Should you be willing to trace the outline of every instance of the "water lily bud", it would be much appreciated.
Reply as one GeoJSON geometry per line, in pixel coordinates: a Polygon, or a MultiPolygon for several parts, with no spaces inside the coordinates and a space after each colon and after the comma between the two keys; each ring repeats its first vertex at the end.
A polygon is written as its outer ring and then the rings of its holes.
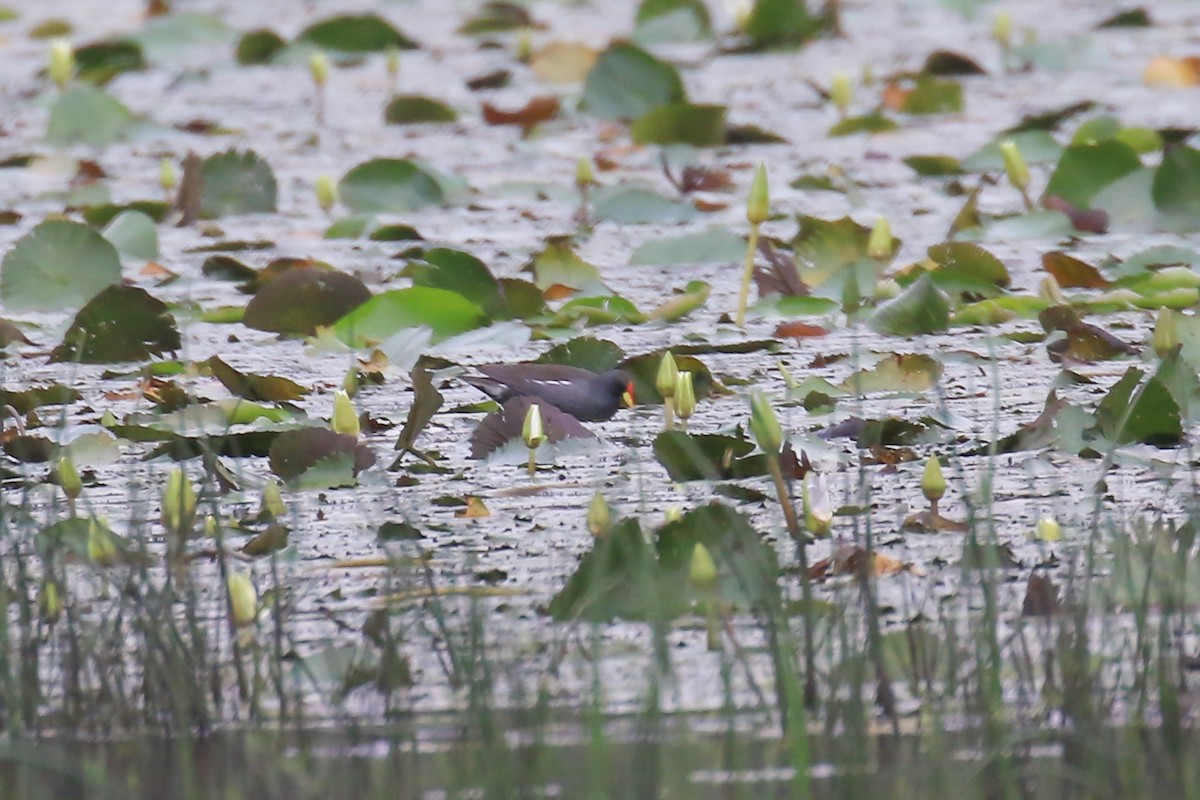
{"type": "Polygon", "coordinates": [[[515,57],[518,62],[527,63],[532,60],[533,52],[533,46],[531,32],[527,29],[523,29],[519,34],[517,41],[515,57]]]}
{"type": "Polygon", "coordinates": [[[576,162],[575,179],[576,186],[581,188],[595,184],[594,174],[590,158],[581,156],[576,162]]]}
{"type": "Polygon", "coordinates": [[[88,558],[97,565],[106,566],[115,563],[118,557],[118,552],[110,534],[94,517],[89,524],[87,544],[88,558]]]}
{"type": "Polygon", "coordinates": [[[183,469],[176,467],[170,474],[164,490],[161,519],[162,523],[169,531],[178,533],[190,530],[194,521],[197,500],[196,495],[183,469]]]}
{"type": "Polygon", "coordinates": [[[1154,351],[1159,357],[1164,357],[1175,347],[1180,343],[1177,320],[1179,312],[1166,308],[1160,308],[1156,320],[1151,339],[1151,344],[1154,351]]]}
{"type": "Polygon", "coordinates": [[[698,542],[694,546],[690,560],[688,581],[700,591],[710,591],[715,587],[717,578],[717,571],[715,563],[709,551],[703,544],[698,542]]]}
{"type": "Polygon", "coordinates": [[[676,522],[682,519],[682,510],[677,506],[669,506],[664,513],[664,521],[668,524],[676,522]]]}
{"type": "Polygon", "coordinates": [[[769,212],[769,191],[767,174],[765,164],[759,163],[755,171],[751,186],[747,203],[747,218],[750,223],[755,226],[759,225],[767,219],[769,212]]]}
{"type": "Polygon", "coordinates": [[[159,168],[159,180],[160,186],[163,190],[168,192],[173,190],[178,185],[178,177],[174,162],[168,158],[161,158],[159,168]]]}
{"type": "Polygon", "coordinates": [[[257,616],[258,604],[257,592],[249,576],[242,572],[231,572],[226,580],[229,594],[230,608],[234,624],[238,627],[243,627],[252,623],[257,616]]]}
{"type": "Polygon", "coordinates": [[[214,515],[210,514],[205,516],[203,523],[203,537],[209,539],[216,539],[220,531],[220,524],[214,515]]]}
{"type": "Polygon", "coordinates": [[[1013,186],[1020,190],[1026,189],[1030,181],[1030,172],[1027,164],[1016,142],[1011,139],[1006,139],[1000,142],[999,146],[1008,179],[1013,186]]]}
{"type": "Polygon", "coordinates": [[[612,517],[611,510],[601,493],[597,491],[593,495],[588,508],[586,520],[588,529],[593,536],[599,538],[608,533],[612,526],[612,517]]]}
{"type": "Polygon", "coordinates": [[[61,89],[65,87],[70,80],[75,68],[75,55],[72,45],[65,39],[57,38],[51,41],[48,71],[49,78],[61,89]]]}
{"type": "Polygon", "coordinates": [[[311,54],[309,64],[311,77],[314,83],[318,88],[323,87],[327,83],[329,70],[329,60],[327,55],[322,51],[317,51],[311,54]]]}
{"type": "Polygon", "coordinates": [[[937,455],[931,455],[927,461],[922,475],[921,486],[924,496],[932,502],[939,501],[946,491],[946,483],[937,455]]]}
{"type": "Polygon", "coordinates": [[[332,428],[336,433],[358,437],[360,432],[360,426],[357,412],[352,401],[346,392],[339,390],[334,397],[332,428]]]}
{"type": "Polygon", "coordinates": [[[394,81],[398,77],[400,66],[400,50],[394,46],[389,46],[386,51],[385,55],[386,71],[390,79],[394,81]]]}
{"type": "Polygon", "coordinates": [[[678,373],[674,394],[675,411],[681,419],[686,421],[694,414],[696,407],[696,400],[694,388],[693,375],[692,371],[682,371],[678,373]]]}
{"type": "Polygon", "coordinates": [[[872,294],[875,299],[881,301],[891,299],[899,295],[902,290],[898,282],[895,279],[888,277],[877,280],[873,288],[872,294]]]}
{"type": "Polygon", "coordinates": [[[265,519],[279,519],[286,515],[287,509],[282,497],[279,483],[272,478],[263,488],[260,504],[259,517],[265,519]]]}
{"type": "Polygon", "coordinates": [[[868,241],[868,256],[873,259],[882,260],[890,257],[893,250],[893,238],[889,222],[886,217],[880,216],[871,231],[868,241]]]}
{"type": "Polygon", "coordinates": [[[522,432],[523,441],[530,450],[535,450],[546,440],[540,408],[540,404],[534,403],[529,406],[523,423],[522,432]]]}
{"type": "Polygon", "coordinates": [[[771,454],[778,454],[781,450],[783,439],[782,430],[777,416],[769,399],[761,393],[755,393],[751,399],[751,410],[750,425],[751,431],[760,448],[765,452],[771,454]]]}
{"type": "Polygon", "coordinates": [[[62,598],[57,582],[51,580],[42,585],[38,598],[38,605],[41,618],[48,623],[55,623],[61,614],[63,606],[62,598]]]}
{"type": "Polygon", "coordinates": [[[816,473],[807,474],[802,483],[802,507],[806,528],[814,538],[824,538],[830,535],[832,528],[833,506],[824,476],[816,473]]]}
{"type": "Polygon", "coordinates": [[[993,20],[993,25],[992,34],[995,41],[1003,48],[1007,48],[1012,44],[1013,26],[1013,22],[1010,12],[1002,10],[997,12],[993,20]]]}
{"type": "Polygon", "coordinates": [[[1051,516],[1045,516],[1038,520],[1035,530],[1035,538],[1041,541],[1051,542],[1060,541],[1062,538],[1061,528],[1058,522],[1051,516]]]}
{"type": "Polygon", "coordinates": [[[70,456],[61,456],[56,463],[56,477],[66,496],[73,500],[79,497],[82,491],[82,482],[79,474],[70,456]]]}
{"type": "Polygon", "coordinates": [[[359,389],[359,375],[357,369],[352,365],[347,371],[343,379],[342,385],[342,389],[351,399],[355,398],[359,389]]]}
{"type": "Polygon", "coordinates": [[[799,384],[786,365],[779,361],[777,365],[786,386],[789,391],[796,389],[799,384]]]}
{"type": "Polygon", "coordinates": [[[735,25],[738,30],[743,31],[747,29],[753,13],[754,3],[750,0],[735,0],[731,3],[730,12],[735,25]]]}
{"type": "Polygon", "coordinates": [[[665,399],[674,397],[679,371],[672,353],[668,351],[661,358],[655,378],[655,387],[659,394],[665,399]]]}
{"type": "Polygon", "coordinates": [[[853,86],[850,78],[845,72],[839,72],[833,77],[829,92],[831,100],[841,115],[846,115],[853,98],[853,86]]]}
{"type": "Polygon", "coordinates": [[[316,197],[320,208],[327,213],[332,210],[337,201],[337,187],[333,178],[327,174],[322,174],[316,179],[315,188],[316,197]]]}
{"type": "Polygon", "coordinates": [[[1060,286],[1053,275],[1046,275],[1040,280],[1038,288],[1038,297],[1054,305],[1065,305],[1069,303],[1063,294],[1060,286]]]}

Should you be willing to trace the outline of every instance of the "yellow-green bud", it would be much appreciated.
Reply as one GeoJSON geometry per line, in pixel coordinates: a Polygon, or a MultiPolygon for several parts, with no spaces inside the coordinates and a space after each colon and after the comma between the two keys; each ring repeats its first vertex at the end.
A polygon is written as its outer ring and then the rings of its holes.
{"type": "Polygon", "coordinates": [[[833,77],[829,93],[832,102],[841,114],[845,115],[851,104],[854,90],[850,77],[845,72],[839,72],[833,77]]]}
{"type": "Polygon", "coordinates": [[[997,12],[993,20],[992,34],[995,41],[1003,48],[1007,48],[1011,45],[1013,32],[1013,22],[1010,12],[1002,10],[997,12]]]}
{"type": "Polygon", "coordinates": [[[544,430],[542,416],[539,403],[531,403],[528,409],[523,423],[522,432],[523,441],[530,450],[535,450],[545,441],[546,437],[544,430]]]}
{"type": "Polygon", "coordinates": [[[170,191],[174,189],[178,183],[178,177],[174,162],[168,158],[161,158],[159,168],[159,179],[160,187],[165,191],[170,191]]]}
{"type": "Polygon", "coordinates": [[[309,64],[311,77],[314,83],[317,87],[322,87],[327,83],[329,71],[329,59],[325,52],[321,51],[316,51],[311,54],[309,64]]]}
{"type": "Polygon", "coordinates": [[[386,51],[385,57],[386,71],[389,77],[394,80],[397,78],[400,68],[400,50],[394,46],[389,46],[386,51]]]}
{"type": "Polygon", "coordinates": [[[332,210],[337,201],[338,197],[337,186],[333,178],[327,174],[323,174],[317,177],[315,184],[315,191],[318,204],[322,211],[327,213],[332,210]]]}
{"type": "Polygon", "coordinates": [[[746,31],[753,14],[754,4],[751,0],[734,0],[731,11],[736,28],[741,31],[746,31]]]}
{"type": "Polygon", "coordinates": [[[889,222],[886,217],[879,216],[869,236],[867,249],[869,257],[876,260],[888,259],[893,253],[893,238],[889,222]]]}
{"type": "Polygon", "coordinates": [[[761,393],[755,393],[751,399],[751,408],[750,425],[751,431],[760,448],[768,454],[778,454],[782,448],[783,438],[782,430],[777,416],[769,399],[761,393]]]}
{"type": "Polygon", "coordinates": [[[694,388],[693,375],[692,371],[680,371],[677,376],[674,394],[675,411],[681,419],[687,420],[694,414],[696,407],[696,400],[694,388]]]}
{"type": "Polygon", "coordinates": [[[242,572],[231,572],[227,579],[230,604],[230,609],[234,624],[238,627],[243,627],[252,623],[257,616],[258,604],[257,592],[249,576],[242,572]]]}
{"type": "Polygon", "coordinates": [[[660,360],[655,380],[655,387],[659,394],[665,399],[674,397],[679,371],[672,353],[668,350],[660,360]]]}
{"type": "Polygon", "coordinates": [[[51,41],[49,59],[48,74],[51,80],[61,89],[65,87],[70,80],[75,68],[75,56],[73,48],[68,40],[61,38],[57,38],[51,41]]]}
{"type": "Polygon", "coordinates": [[[933,454],[927,461],[922,475],[921,484],[922,491],[925,497],[932,502],[939,501],[946,491],[946,482],[938,458],[933,454]]]}
{"type": "Polygon", "coordinates": [[[263,488],[260,504],[260,519],[279,519],[286,515],[286,506],[283,500],[279,483],[272,478],[263,488]]]}
{"type": "Polygon", "coordinates": [[[612,526],[612,517],[611,510],[601,493],[597,491],[593,495],[588,508],[586,520],[588,529],[593,536],[598,538],[606,535],[612,526]]]}
{"type": "Polygon", "coordinates": [[[360,432],[360,426],[357,412],[353,402],[345,391],[338,390],[335,394],[332,424],[332,428],[336,433],[358,437],[360,432]]]}
{"type": "Polygon", "coordinates": [[[1051,542],[1060,541],[1062,538],[1061,528],[1058,522],[1051,516],[1045,516],[1038,520],[1035,530],[1035,538],[1041,541],[1051,542]]]}
{"type": "Polygon", "coordinates": [[[578,187],[582,188],[594,184],[595,180],[591,160],[586,157],[582,156],[577,160],[575,174],[575,182],[578,187]]]}
{"type": "Polygon", "coordinates": [[[815,473],[807,474],[802,483],[802,506],[806,528],[814,538],[824,538],[830,535],[832,528],[833,508],[828,489],[823,476],[815,473]]]}
{"type": "Polygon", "coordinates": [[[747,219],[753,225],[758,226],[768,218],[770,205],[767,172],[764,164],[760,163],[756,167],[747,202],[747,219]]]}
{"type": "Polygon", "coordinates": [[[885,277],[876,281],[872,293],[873,297],[879,301],[887,300],[898,296],[902,290],[899,284],[895,279],[889,277],[885,277]]]}
{"type": "Polygon", "coordinates": [[[220,524],[214,515],[210,514],[205,516],[203,523],[203,532],[204,538],[211,539],[216,539],[220,531],[220,524]]]}
{"type": "Polygon", "coordinates": [[[517,41],[515,57],[518,62],[527,63],[532,59],[533,53],[533,48],[532,37],[530,32],[527,28],[520,31],[517,41]]]}
{"type": "Polygon", "coordinates": [[[1027,164],[1016,142],[1011,139],[1004,139],[999,145],[1007,177],[1011,184],[1019,190],[1023,190],[1028,187],[1030,180],[1030,172],[1027,164]]]}
{"type": "Polygon", "coordinates": [[[163,526],[172,532],[178,533],[190,530],[194,521],[197,500],[194,490],[183,469],[176,467],[170,474],[164,492],[161,519],[163,526]]]}
{"type": "Polygon", "coordinates": [[[106,528],[94,517],[89,524],[87,544],[88,556],[93,563],[103,566],[109,566],[116,562],[118,556],[118,552],[111,535],[106,528]]]}
{"type": "Polygon", "coordinates": [[[777,362],[777,366],[788,390],[794,390],[798,385],[798,383],[786,365],[781,362],[777,362]]]}
{"type": "Polygon", "coordinates": [[[343,379],[342,389],[350,398],[355,398],[359,389],[359,377],[358,370],[352,365],[347,371],[343,379]]]}
{"type": "Polygon", "coordinates": [[[664,513],[664,519],[667,524],[673,523],[682,519],[683,514],[681,509],[677,506],[669,506],[664,513]]]}
{"type": "Polygon", "coordinates": [[[700,591],[710,591],[715,587],[717,580],[717,568],[709,550],[702,543],[696,542],[690,560],[688,579],[690,583],[700,591]]]}
{"type": "Polygon", "coordinates": [[[57,582],[51,580],[42,585],[38,598],[38,605],[41,618],[48,623],[54,623],[62,613],[63,603],[57,582]]]}
{"type": "Polygon", "coordinates": [[[1154,351],[1159,357],[1165,357],[1180,341],[1178,330],[1178,322],[1179,312],[1166,308],[1160,308],[1156,320],[1151,339],[1151,344],[1154,351]]]}
{"type": "Polygon", "coordinates": [[[1046,275],[1040,280],[1038,288],[1038,294],[1039,298],[1055,305],[1065,305],[1069,303],[1062,292],[1059,284],[1053,275],[1046,275]]]}
{"type": "Polygon", "coordinates": [[[82,481],[72,459],[68,456],[61,456],[56,463],[56,471],[57,479],[66,496],[72,500],[78,498],[82,491],[82,481]]]}

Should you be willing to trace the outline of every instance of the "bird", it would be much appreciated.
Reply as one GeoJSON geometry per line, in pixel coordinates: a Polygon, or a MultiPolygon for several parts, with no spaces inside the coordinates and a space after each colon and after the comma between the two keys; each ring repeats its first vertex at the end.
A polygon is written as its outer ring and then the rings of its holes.
{"type": "Polygon", "coordinates": [[[550,364],[522,363],[518,364],[491,364],[473,367],[480,375],[466,375],[462,379],[502,404],[515,397],[537,397],[582,422],[607,421],[613,417],[622,404],[633,406],[633,384],[631,376],[623,370],[615,369],[599,373],[576,367],[550,364]]]}

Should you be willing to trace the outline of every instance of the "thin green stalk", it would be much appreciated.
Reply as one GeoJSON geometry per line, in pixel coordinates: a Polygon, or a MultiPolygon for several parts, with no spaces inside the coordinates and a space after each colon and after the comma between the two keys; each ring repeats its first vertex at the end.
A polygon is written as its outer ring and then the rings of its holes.
{"type": "Polygon", "coordinates": [[[755,256],[757,250],[759,234],[759,224],[752,224],[750,230],[739,297],[736,319],[736,325],[740,328],[745,328],[745,315],[748,302],[750,285],[753,275],[755,256]]]}

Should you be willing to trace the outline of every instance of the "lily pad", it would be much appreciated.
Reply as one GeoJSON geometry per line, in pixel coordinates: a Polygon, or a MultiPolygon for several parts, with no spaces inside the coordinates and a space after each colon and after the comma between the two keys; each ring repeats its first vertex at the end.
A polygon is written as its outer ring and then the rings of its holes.
{"type": "Polygon", "coordinates": [[[1192,220],[1192,230],[1196,227],[1195,218],[1200,216],[1200,151],[1189,147],[1176,147],[1167,152],[1164,156],[1161,164],[1154,173],[1152,195],[1156,207],[1166,215],[1192,220]]]}
{"type": "Polygon", "coordinates": [[[270,447],[269,460],[271,471],[286,480],[295,480],[326,459],[342,455],[349,457],[349,463],[353,475],[373,465],[376,459],[374,453],[365,444],[360,444],[354,436],[336,433],[326,428],[309,427],[295,430],[284,431],[276,437],[270,447]]]}
{"type": "Polygon", "coordinates": [[[1140,168],[1142,163],[1136,152],[1126,144],[1115,140],[1110,140],[1089,144],[1072,145],[1065,150],[1048,182],[1044,194],[1048,196],[1055,195],[1078,207],[1085,208],[1090,205],[1097,192],[1122,177],[1140,168]]]}
{"type": "Polygon", "coordinates": [[[612,45],[600,55],[588,74],[581,102],[581,109],[592,115],[606,119],[635,119],[656,108],[686,100],[683,83],[675,68],[632,43],[619,42],[612,45]]]}
{"type": "Polygon", "coordinates": [[[679,236],[646,240],[630,256],[629,264],[634,265],[664,265],[736,262],[744,256],[746,245],[744,239],[724,227],[715,226],[696,232],[679,236]]]}
{"type": "Polygon", "coordinates": [[[712,27],[710,14],[703,0],[642,0],[636,12],[633,38],[640,42],[666,42],[693,41],[712,38],[712,27]]]}
{"type": "Polygon", "coordinates": [[[142,70],[146,67],[146,62],[139,44],[129,39],[113,39],[92,43],[78,48],[75,52],[77,75],[80,80],[97,85],[102,85],[123,72],[142,70]]]}
{"type": "Polygon", "coordinates": [[[834,21],[823,13],[815,14],[809,10],[807,0],[756,0],[744,27],[754,49],[797,47],[831,29],[834,21]]]}
{"type": "Polygon", "coordinates": [[[630,130],[633,141],[639,144],[687,144],[696,147],[716,147],[725,143],[725,107],[720,105],[697,105],[685,102],[675,102],[652,109],[632,123],[630,130]]]}
{"type": "Polygon", "coordinates": [[[431,124],[456,122],[458,113],[439,100],[427,96],[410,94],[394,97],[385,108],[384,117],[388,124],[431,124]]]}
{"type": "Polygon", "coordinates": [[[286,41],[276,33],[268,29],[259,29],[246,32],[241,36],[235,49],[235,57],[239,65],[246,66],[268,64],[280,52],[286,48],[286,41]]]}
{"type": "Polygon", "coordinates": [[[460,294],[450,290],[421,286],[414,286],[406,289],[394,290],[377,295],[343,317],[334,326],[334,332],[341,341],[356,347],[372,342],[381,342],[404,328],[430,327],[435,342],[466,331],[485,326],[489,321],[483,309],[460,294]]]}
{"type": "Polygon", "coordinates": [[[357,15],[343,15],[320,21],[304,29],[297,37],[298,42],[311,44],[321,49],[347,53],[383,52],[392,48],[403,50],[418,48],[417,44],[379,16],[372,14],[357,15]]]}
{"type": "Polygon", "coordinates": [[[120,102],[97,87],[83,84],[70,87],[58,96],[52,105],[45,139],[50,143],[61,146],[78,144],[98,147],[122,140],[128,135],[136,119],[132,112],[120,102]]]}
{"type": "Polygon", "coordinates": [[[109,241],[87,225],[67,220],[48,220],[40,224],[20,239],[6,254],[0,267],[0,294],[7,308],[14,310],[51,310],[74,307],[88,300],[104,288],[121,280],[121,266],[117,251],[109,241]]]}
{"type": "Polygon", "coordinates": [[[876,309],[869,320],[870,327],[877,332],[888,335],[905,336],[936,332],[946,329],[949,324],[949,300],[942,291],[938,289],[930,275],[926,274],[895,298],[876,309]]]}
{"type": "Polygon", "coordinates": [[[623,224],[665,224],[686,222],[695,217],[698,212],[692,204],[667,198],[650,190],[632,186],[617,186],[603,188],[595,192],[593,214],[595,219],[623,224]]]}
{"type": "Polygon", "coordinates": [[[600,274],[597,268],[577,255],[566,241],[555,239],[549,241],[544,249],[533,257],[524,269],[533,272],[536,286],[544,291],[554,286],[563,286],[578,289],[601,284],[600,274]]]}
{"type": "Polygon", "coordinates": [[[139,287],[113,285],[102,291],[78,312],[60,344],[51,354],[51,361],[93,363],[140,361],[167,351],[177,351],[181,345],[180,335],[174,319],[165,304],[139,287]]]}
{"type": "Polygon", "coordinates": [[[159,254],[157,231],[154,220],[145,214],[135,210],[128,210],[121,213],[108,224],[103,233],[104,237],[114,245],[120,253],[137,259],[148,260],[157,258],[159,254]]]}
{"type": "Polygon", "coordinates": [[[313,335],[319,326],[329,326],[372,298],[370,291],[358,278],[335,271],[311,266],[287,271],[265,283],[247,305],[243,323],[252,328],[286,334],[313,335]]]}
{"type": "Polygon", "coordinates": [[[230,150],[207,157],[201,168],[202,183],[200,207],[202,217],[209,219],[232,215],[254,213],[270,213],[277,210],[277,188],[275,176],[269,164],[254,152],[230,150]]]}
{"type": "Polygon", "coordinates": [[[446,202],[445,193],[436,178],[412,160],[381,158],[360,164],[350,170],[339,182],[338,193],[342,203],[350,210],[357,213],[405,213],[446,202]]]}

